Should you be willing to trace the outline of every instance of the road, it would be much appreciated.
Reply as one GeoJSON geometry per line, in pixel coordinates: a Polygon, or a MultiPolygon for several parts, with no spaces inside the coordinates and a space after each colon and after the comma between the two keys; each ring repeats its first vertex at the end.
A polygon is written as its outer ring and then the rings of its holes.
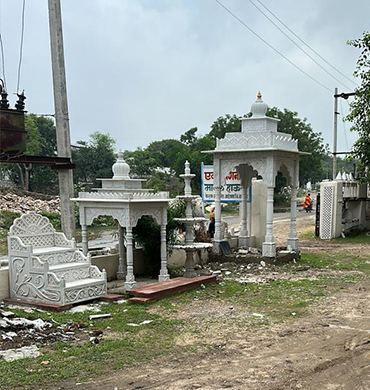
{"type": "MultiPolygon", "coordinates": [[[[223,216],[222,219],[226,222],[228,223],[229,229],[233,227],[233,228],[237,228],[240,224],[240,216],[223,216]]],[[[277,212],[275,213],[274,214],[274,225],[275,223],[284,222],[289,222],[290,220],[290,213],[288,212],[280,213],[282,212],[277,212]]],[[[304,212],[300,210],[297,214],[298,225],[300,219],[308,219],[310,218],[314,221],[315,212],[309,213],[304,212]]]]}

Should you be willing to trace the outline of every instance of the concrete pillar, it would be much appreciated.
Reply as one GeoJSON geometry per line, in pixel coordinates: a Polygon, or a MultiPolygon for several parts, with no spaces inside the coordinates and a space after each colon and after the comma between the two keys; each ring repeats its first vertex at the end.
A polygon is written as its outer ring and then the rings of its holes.
{"type": "Polygon", "coordinates": [[[134,274],[133,265],[133,239],[132,228],[131,226],[126,228],[127,252],[126,254],[127,260],[127,269],[126,280],[124,284],[125,289],[128,290],[132,289],[132,288],[136,287],[136,283],[134,274]]]}
{"type": "Polygon", "coordinates": [[[125,278],[126,274],[126,255],[125,251],[124,240],[123,227],[118,224],[119,244],[119,261],[118,265],[117,278],[118,280],[122,280],[125,278]]]}
{"type": "Polygon", "coordinates": [[[81,225],[81,229],[82,243],[82,247],[83,253],[86,257],[88,254],[88,238],[87,229],[87,225],[81,225]]]}
{"type": "Polygon", "coordinates": [[[297,235],[297,221],[296,223],[297,217],[297,187],[292,187],[291,190],[291,211],[290,234],[287,241],[287,245],[290,245],[293,250],[298,251],[299,247],[299,241],[297,235]]]}
{"type": "Polygon", "coordinates": [[[262,255],[268,257],[276,257],[276,245],[274,241],[273,232],[273,216],[274,194],[274,186],[268,186],[267,188],[266,221],[266,232],[265,241],[262,247],[262,255]]]}
{"type": "Polygon", "coordinates": [[[243,185],[242,188],[242,201],[240,205],[241,209],[241,217],[240,232],[239,236],[238,245],[239,247],[243,247],[250,246],[250,239],[248,229],[247,219],[248,215],[248,211],[247,206],[248,208],[247,199],[248,191],[248,187],[247,187],[243,185]]]}
{"type": "MultiPolygon", "coordinates": [[[[64,54],[61,9],[60,0],[48,0],[50,37],[53,83],[55,112],[56,130],[58,157],[71,157],[71,147],[68,106],[64,54]]],[[[61,215],[61,228],[69,240],[75,235],[75,222],[74,207],[73,203],[70,199],[74,197],[73,186],[73,170],[69,169],[58,170],[59,180],[60,201],[61,215]]]]}
{"type": "Polygon", "coordinates": [[[158,279],[160,281],[165,281],[170,279],[170,277],[168,273],[167,264],[167,256],[166,235],[166,225],[162,223],[161,226],[161,245],[160,249],[161,259],[161,264],[160,273],[158,279]]]}

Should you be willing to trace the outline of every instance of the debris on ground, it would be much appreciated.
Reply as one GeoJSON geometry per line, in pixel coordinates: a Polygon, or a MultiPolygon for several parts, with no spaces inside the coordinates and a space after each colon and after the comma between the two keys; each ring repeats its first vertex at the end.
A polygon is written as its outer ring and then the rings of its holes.
{"type": "Polygon", "coordinates": [[[88,305],[80,305],[73,307],[68,311],[71,313],[83,313],[87,311],[98,312],[102,311],[101,310],[100,304],[90,304],[88,305]]]}
{"type": "Polygon", "coordinates": [[[142,321],[142,322],[138,324],[134,323],[127,323],[127,325],[131,326],[136,327],[144,325],[149,324],[154,321],[152,320],[146,320],[142,321]]]}
{"type": "Polygon", "coordinates": [[[30,345],[32,346],[27,346],[16,349],[9,349],[4,351],[0,351],[0,357],[2,357],[5,361],[10,362],[21,359],[28,358],[34,358],[38,357],[42,354],[41,353],[36,345],[30,345]]]}
{"type": "Polygon", "coordinates": [[[50,321],[45,321],[40,318],[30,319],[18,317],[12,311],[0,309],[0,356],[22,356],[23,352],[28,350],[17,351],[24,347],[30,347],[34,344],[38,344],[43,345],[57,341],[62,342],[66,342],[79,341],[80,339],[76,336],[76,332],[85,325],[74,323],[69,323],[64,325],[56,326],[58,325],[51,317],[50,321]],[[17,352],[6,352],[11,350],[17,352]]]}
{"type": "Polygon", "coordinates": [[[107,314],[101,314],[91,315],[89,316],[89,320],[101,319],[111,317],[111,314],[109,313],[107,314]]]}

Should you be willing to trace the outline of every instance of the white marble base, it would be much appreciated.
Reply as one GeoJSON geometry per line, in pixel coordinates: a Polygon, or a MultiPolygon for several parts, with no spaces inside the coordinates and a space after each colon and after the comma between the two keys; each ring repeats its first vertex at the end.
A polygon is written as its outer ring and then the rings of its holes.
{"type": "Polygon", "coordinates": [[[299,250],[299,239],[297,238],[288,238],[287,242],[287,246],[291,245],[292,250],[297,251],[299,250]]]}
{"type": "Polygon", "coordinates": [[[249,236],[239,236],[238,241],[238,246],[241,247],[250,247],[251,245],[251,237],[249,236]]]}
{"type": "Polygon", "coordinates": [[[138,284],[134,281],[135,282],[126,282],[124,283],[124,287],[126,291],[129,290],[130,290],[136,287],[137,285],[138,284]]]}
{"type": "Polygon", "coordinates": [[[124,280],[126,277],[125,273],[121,272],[117,272],[117,280],[124,280]]]}
{"type": "Polygon", "coordinates": [[[158,281],[161,282],[165,281],[170,280],[170,277],[167,273],[166,275],[159,275],[158,277],[158,281]]]}
{"type": "Polygon", "coordinates": [[[264,242],[262,246],[262,256],[266,257],[275,258],[276,258],[276,243],[268,243],[264,242]]]}

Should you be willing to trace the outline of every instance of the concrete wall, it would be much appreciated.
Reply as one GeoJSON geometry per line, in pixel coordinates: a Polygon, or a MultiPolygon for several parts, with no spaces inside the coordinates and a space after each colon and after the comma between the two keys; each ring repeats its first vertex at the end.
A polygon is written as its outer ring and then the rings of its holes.
{"type": "Polygon", "coordinates": [[[0,301],[5,298],[8,298],[10,294],[9,293],[9,268],[7,267],[1,267],[0,270],[0,301]]]}
{"type": "MultiPolygon", "coordinates": [[[[112,254],[108,255],[101,255],[92,257],[92,264],[97,266],[101,270],[106,269],[108,281],[116,280],[118,268],[118,261],[119,259],[118,254],[112,254]]],[[[168,265],[174,267],[183,267],[185,264],[186,254],[185,250],[179,249],[174,249],[168,257],[168,265]]],[[[134,249],[134,274],[144,275],[146,270],[145,269],[144,255],[142,249],[134,249]]],[[[202,249],[194,252],[194,259],[196,264],[205,264],[208,260],[208,253],[207,249],[202,249]]]]}

